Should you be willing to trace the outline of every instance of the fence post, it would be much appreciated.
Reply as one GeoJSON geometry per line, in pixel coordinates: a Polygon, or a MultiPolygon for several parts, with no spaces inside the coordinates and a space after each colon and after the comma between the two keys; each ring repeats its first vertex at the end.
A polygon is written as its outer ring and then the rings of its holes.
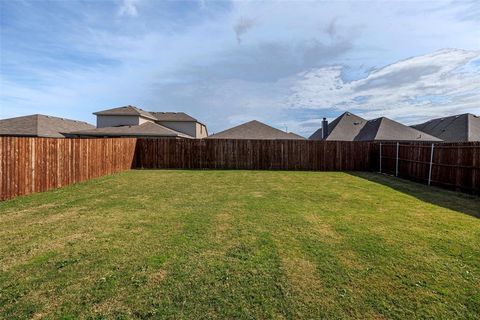
{"type": "Polygon", "coordinates": [[[430,158],[429,173],[428,182],[428,186],[430,186],[431,182],[431,178],[433,162],[434,148],[434,143],[432,143],[431,146],[431,153],[430,158]]]}
{"type": "Polygon", "coordinates": [[[382,143],[380,143],[379,150],[379,173],[383,172],[382,171],[382,143]]]}
{"type": "Polygon", "coordinates": [[[396,145],[396,173],[396,177],[398,177],[398,173],[399,161],[399,142],[397,142],[396,145]]]}

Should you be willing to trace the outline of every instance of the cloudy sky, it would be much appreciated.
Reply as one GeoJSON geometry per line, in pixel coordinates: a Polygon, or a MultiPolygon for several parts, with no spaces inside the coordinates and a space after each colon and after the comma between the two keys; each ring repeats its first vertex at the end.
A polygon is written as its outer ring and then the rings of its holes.
{"type": "Polygon", "coordinates": [[[254,119],[307,136],[318,127],[323,116],[331,119],[347,110],[368,118],[387,116],[407,124],[419,122],[432,117],[468,112],[480,114],[480,1],[332,1],[163,1],[157,0],[71,1],[8,1],[0,0],[0,118],[40,113],[95,122],[92,112],[108,108],[130,104],[152,111],[185,111],[207,124],[213,133],[243,122],[254,119]]]}

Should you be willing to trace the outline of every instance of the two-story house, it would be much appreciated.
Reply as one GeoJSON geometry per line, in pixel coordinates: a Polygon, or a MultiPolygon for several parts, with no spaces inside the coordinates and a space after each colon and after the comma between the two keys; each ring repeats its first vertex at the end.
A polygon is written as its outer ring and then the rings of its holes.
{"type": "Polygon", "coordinates": [[[97,118],[97,127],[93,129],[84,130],[72,132],[70,136],[85,137],[152,137],[156,138],[193,139],[203,138],[208,136],[207,127],[196,119],[185,113],[181,112],[148,112],[134,106],[129,105],[127,106],[105,110],[93,113],[97,118]]]}

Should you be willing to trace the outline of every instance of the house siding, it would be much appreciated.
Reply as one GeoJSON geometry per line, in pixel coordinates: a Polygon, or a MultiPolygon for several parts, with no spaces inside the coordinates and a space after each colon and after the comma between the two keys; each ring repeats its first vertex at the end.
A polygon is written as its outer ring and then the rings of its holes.
{"type": "Polygon", "coordinates": [[[112,127],[116,126],[129,125],[138,125],[142,124],[146,122],[151,122],[151,121],[145,118],[138,116],[126,116],[104,115],[97,115],[97,128],[112,127]]]}
{"type": "Polygon", "coordinates": [[[156,122],[166,127],[185,134],[189,135],[193,137],[198,138],[197,133],[197,123],[195,122],[189,122],[169,121],[160,121],[156,122]]]}
{"type": "Polygon", "coordinates": [[[208,133],[205,125],[198,123],[196,123],[196,138],[204,138],[208,136],[208,133]]]}

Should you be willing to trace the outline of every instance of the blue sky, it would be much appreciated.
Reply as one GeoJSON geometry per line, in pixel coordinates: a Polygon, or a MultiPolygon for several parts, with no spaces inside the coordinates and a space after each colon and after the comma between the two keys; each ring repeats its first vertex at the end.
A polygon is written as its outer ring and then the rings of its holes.
{"type": "Polygon", "coordinates": [[[480,114],[480,1],[332,1],[168,1],[146,0],[90,1],[0,1],[0,118],[40,113],[94,122],[93,111],[130,104],[152,111],[186,111],[207,124],[212,133],[252,119],[297,132],[306,136],[318,127],[323,116],[331,119],[347,109],[367,118],[386,116],[410,124],[433,117],[468,112],[480,114]]]}

